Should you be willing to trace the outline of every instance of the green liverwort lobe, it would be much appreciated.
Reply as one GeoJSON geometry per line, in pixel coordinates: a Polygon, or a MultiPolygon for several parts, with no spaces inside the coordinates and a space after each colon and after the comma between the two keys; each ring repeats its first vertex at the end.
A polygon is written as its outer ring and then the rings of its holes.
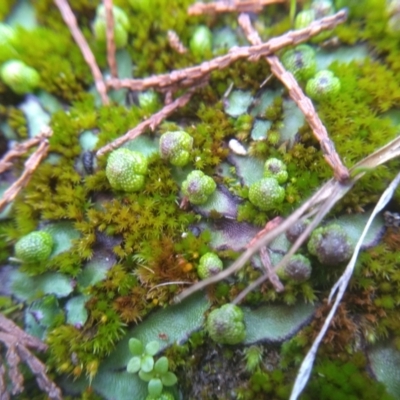
{"type": "Polygon", "coordinates": [[[20,61],[14,60],[10,60],[5,63],[1,68],[0,72],[0,76],[4,83],[12,89],[15,93],[20,94],[25,94],[31,92],[38,87],[40,81],[40,77],[37,71],[20,61]]]}
{"type": "Polygon", "coordinates": [[[223,268],[223,264],[220,258],[214,253],[209,252],[205,254],[200,258],[199,265],[197,269],[198,274],[201,279],[205,279],[220,272],[223,268]]]}
{"type": "MultiPolygon", "coordinates": [[[[120,8],[116,6],[113,6],[112,9],[114,21],[114,38],[115,44],[117,48],[122,48],[126,46],[128,39],[129,20],[125,12],[120,8]]],[[[96,12],[96,16],[93,25],[93,31],[95,36],[98,41],[102,42],[106,42],[106,16],[105,9],[103,5],[99,5],[96,12]]]]}
{"type": "Polygon", "coordinates": [[[264,177],[269,178],[274,178],[279,182],[277,183],[282,184],[286,182],[288,177],[287,168],[285,163],[284,163],[280,160],[276,158],[270,158],[265,162],[264,167],[264,177]]]}
{"type": "Polygon", "coordinates": [[[339,78],[335,77],[333,73],[328,70],[322,70],[317,73],[314,78],[310,79],[307,83],[306,88],[306,92],[308,96],[314,100],[319,101],[324,99],[328,99],[333,97],[339,93],[341,86],[339,78]]]}
{"type": "Polygon", "coordinates": [[[308,243],[308,249],[311,254],[315,255],[322,264],[334,266],[345,261],[349,260],[352,255],[354,249],[354,245],[350,240],[345,230],[339,224],[332,224],[317,229],[313,232],[308,243]]]}
{"type": "Polygon", "coordinates": [[[188,198],[191,203],[197,205],[204,204],[208,199],[210,195],[214,192],[216,188],[216,184],[214,180],[210,177],[206,175],[200,170],[195,170],[188,174],[186,180],[182,184],[182,191],[188,198]]]}
{"type": "Polygon", "coordinates": [[[264,178],[252,184],[249,189],[249,198],[250,202],[260,209],[266,211],[270,210],[283,202],[285,195],[285,190],[279,185],[278,181],[274,178],[264,178]]]}
{"type": "Polygon", "coordinates": [[[311,78],[315,74],[316,70],[316,61],[315,52],[313,48],[307,45],[299,45],[293,49],[286,51],[283,55],[281,60],[286,69],[294,75],[297,80],[302,81],[306,81],[311,78]]]}
{"type": "Polygon", "coordinates": [[[212,311],[208,316],[206,324],[206,329],[212,340],[218,343],[225,344],[236,344],[242,342],[246,335],[245,325],[243,321],[244,317],[242,310],[238,306],[231,304],[226,304],[221,307],[212,311]]]}
{"type": "Polygon", "coordinates": [[[184,131],[172,131],[164,133],[161,137],[159,146],[161,158],[168,160],[172,164],[180,167],[184,166],[189,162],[190,154],[193,144],[193,138],[189,134],[184,131]]]}
{"type": "Polygon", "coordinates": [[[140,153],[125,148],[121,148],[112,152],[108,158],[106,169],[106,175],[112,188],[116,190],[121,190],[127,192],[132,192],[139,191],[144,185],[145,179],[145,175],[147,172],[147,160],[145,156],[140,153]]]}
{"type": "Polygon", "coordinates": [[[36,231],[30,233],[19,240],[15,245],[15,256],[20,260],[25,263],[39,263],[47,260],[52,252],[53,244],[53,240],[52,236],[48,233],[43,231],[36,231]]]}

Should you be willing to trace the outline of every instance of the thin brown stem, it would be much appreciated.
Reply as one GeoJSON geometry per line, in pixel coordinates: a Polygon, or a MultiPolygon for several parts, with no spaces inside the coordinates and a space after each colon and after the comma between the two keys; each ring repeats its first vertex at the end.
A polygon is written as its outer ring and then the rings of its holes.
{"type": "Polygon", "coordinates": [[[96,156],[99,157],[119,147],[123,144],[130,140],[132,140],[137,137],[141,134],[148,128],[153,130],[166,118],[170,115],[177,109],[182,107],[186,105],[197,88],[197,86],[191,89],[171,103],[163,107],[161,110],[142,122],[122,136],[105,146],[101,148],[97,151],[96,156]]]}
{"type": "Polygon", "coordinates": [[[78,26],[76,18],[69,5],[67,0],[54,0],[54,1],[58,8],[75,41],[80,49],[82,54],[92,73],[97,91],[99,92],[103,104],[109,104],[109,100],[107,94],[107,88],[104,82],[100,69],[97,64],[94,56],[84,36],[78,26]]]}
{"type": "Polygon", "coordinates": [[[114,26],[113,5],[112,0],[103,0],[105,10],[106,20],[106,29],[107,51],[107,57],[108,63],[110,70],[111,76],[114,78],[118,78],[117,65],[115,55],[116,51],[116,47],[114,37],[114,26]]]}
{"type": "Polygon", "coordinates": [[[208,3],[197,2],[188,8],[188,15],[195,15],[212,14],[230,12],[250,12],[257,13],[261,12],[264,6],[277,3],[282,3],[286,0],[233,0],[229,1],[219,1],[208,3]]]}
{"type": "Polygon", "coordinates": [[[308,40],[322,31],[328,29],[332,29],[337,25],[344,22],[347,17],[346,11],[342,10],[337,13],[314,22],[306,28],[294,31],[290,31],[283,35],[272,39],[265,43],[253,46],[235,47],[230,50],[226,55],[220,56],[196,66],[174,71],[170,73],[158,75],[154,75],[143,79],[111,79],[107,81],[107,86],[115,89],[126,88],[140,91],[152,88],[158,89],[160,91],[176,90],[185,87],[190,87],[207,77],[212,71],[225,68],[239,59],[246,59],[251,62],[257,61],[261,57],[270,55],[285,47],[299,44],[308,40]]]}
{"type": "MultiPolygon", "coordinates": [[[[16,180],[4,193],[0,201],[0,211],[17,196],[21,189],[27,185],[31,177],[36,169],[39,165],[42,159],[46,157],[48,151],[49,145],[47,138],[43,138],[35,152],[31,155],[25,163],[25,168],[19,179],[16,180]]],[[[50,128],[46,128],[47,135],[51,135],[51,131],[50,128]]]]}
{"type": "MultiPolygon", "coordinates": [[[[303,92],[293,75],[288,71],[284,67],[276,55],[269,55],[264,58],[271,67],[272,72],[287,88],[289,95],[303,113],[313,132],[320,144],[326,162],[330,165],[334,172],[335,177],[338,181],[343,182],[349,178],[349,173],[347,169],[343,164],[335,149],[334,143],[331,140],[326,129],[318,115],[311,101],[303,92]]],[[[262,42],[257,32],[251,24],[250,17],[246,14],[240,14],[238,21],[244,32],[248,40],[254,45],[260,45],[262,42]]]]}

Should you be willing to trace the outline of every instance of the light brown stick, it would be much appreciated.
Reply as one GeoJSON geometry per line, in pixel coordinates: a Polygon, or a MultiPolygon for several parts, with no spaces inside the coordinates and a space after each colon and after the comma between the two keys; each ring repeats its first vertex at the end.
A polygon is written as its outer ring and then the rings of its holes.
{"type": "MultiPolygon", "coordinates": [[[[0,211],[2,211],[8,203],[15,199],[21,189],[26,186],[30,179],[32,175],[40,163],[42,159],[46,157],[48,151],[49,145],[47,138],[44,138],[40,143],[38,147],[35,152],[31,155],[25,163],[25,168],[20,178],[15,181],[4,193],[0,201],[0,211]]],[[[51,132],[50,128],[46,128],[46,131],[50,129],[49,136],[51,132]]]]}
{"type": "Polygon", "coordinates": [[[70,30],[72,36],[80,49],[85,60],[91,70],[96,88],[100,95],[103,104],[109,104],[109,100],[107,94],[107,88],[105,84],[100,70],[97,64],[94,56],[87,42],[78,26],[77,21],[67,1],[68,0],[53,0],[59,9],[63,19],[66,24],[70,30]]]}
{"type": "Polygon", "coordinates": [[[347,16],[346,11],[342,10],[337,13],[314,22],[306,28],[294,31],[290,31],[283,35],[272,39],[265,43],[257,45],[232,48],[226,55],[220,56],[196,66],[174,71],[170,73],[158,75],[154,75],[143,79],[111,79],[107,81],[107,86],[115,89],[126,88],[141,91],[151,88],[155,88],[161,91],[176,90],[177,88],[190,87],[210,74],[212,71],[225,68],[234,62],[240,59],[248,59],[250,62],[257,61],[260,57],[270,55],[279,50],[285,47],[299,44],[308,40],[322,31],[328,29],[332,29],[337,25],[344,22],[347,16]]]}
{"type": "Polygon", "coordinates": [[[111,75],[114,79],[118,77],[117,67],[115,55],[116,49],[114,38],[114,24],[113,9],[113,5],[112,0],[103,0],[105,10],[106,20],[106,29],[107,51],[107,57],[108,63],[110,70],[111,75]]]}
{"type": "Polygon", "coordinates": [[[227,12],[252,12],[257,13],[261,12],[264,6],[266,5],[285,2],[285,0],[233,0],[229,1],[219,1],[208,3],[197,2],[188,8],[188,15],[196,15],[211,14],[227,12]]]}
{"type": "Polygon", "coordinates": [[[145,129],[149,128],[153,130],[166,118],[174,112],[175,110],[184,106],[187,104],[194,92],[199,86],[196,86],[177,99],[171,103],[163,107],[161,110],[142,122],[122,136],[105,146],[99,149],[96,154],[97,157],[101,156],[119,147],[123,144],[130,140],[132,140],[140,135],[145,129]]]}
{"type": "MultiPolygon", "coordinates": [[[[277,56],[273,55],[269,55],[264,57],[271,67],[272,73],[285,85],[288,90],[289,95],[297,105],[304,115],[320,145],[326,162],[330,165],[334,172],[334,176],[338,181],[343,182],[349,178],[349,173],[347,169],[343,164],[335,149],[334,143],[330,139],[326,129],[319,117],[311,101],[303,92],[293,75],[288,71],[284,67],[277,56]]],[[[250,17],[246,14],[240,14],[238,21],[249,41],[254,45],[258,45],[262,43],[261,39],[256,31],[251,24],[250,17]]]]}

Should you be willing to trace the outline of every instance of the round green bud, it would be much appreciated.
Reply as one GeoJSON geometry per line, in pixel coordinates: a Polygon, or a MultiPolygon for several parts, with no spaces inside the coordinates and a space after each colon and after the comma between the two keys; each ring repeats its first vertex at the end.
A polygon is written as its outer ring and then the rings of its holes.
{"type": "Polygon", "coordinates": [[[282,279],[287,280],[292,280],[298,283],[306,281],[310,278],[311,274],[311,264],[310,260],[302,255],[298,254],[291,257],[287,263],[276,271],[278,276],[282,279]]]}
{"type": "Polygon", "coordinates": [[[51,253],[54,244],[52,236],[48,233],[43,231],[36,231],[30,233],[19,240],[15,245],[15,256],[20,260],[25,263],[38,263],[46,261],[49,257],[51,253]]]}
{"type": "Polygon", "coordinates": [[[316,70],[316,59],[315,52],[313,48],[307,45],[303,44],[296,47],[285,52],[282,57],[282,62],[286,69],[292,73],[298,81],[306,81],[311,78],[315,74],[316,70]]]}
{"type": "Polygon", "coordinates": [[[208,27],[202,25],[196,28],[190,41],[190,46],[189,44],[190,49],[195,56],[202,56],[206,54],[211,52],[212,48],[212,33],[208,27]]]}
{"type": "Polygon", "coordinates": [[[125,148],[121,148],[112,152],[108,157],[106,169],[106,175],[111,186],[115,190],[121,190],[127,192],[132,192],[139,191],[144,186],[145,178],[148,166],[146,157],[140,153],[125,148]]]}
{"type": "Polygon", "coordinates": [[[156,112],[159,105],[159,101],[158,98],[157,93],[152,90],[147,90],[149,91],[142,92],[138,94],[138,99],[140,108],[150,113],[152,113],[156,112]]]}
{"type": "Polygon", "coordinates": [[[214,253],[209,252],[203,255],[200,259],[197,269],[198,274],[201,279],[205,279],[211,276],[218,274],[223,268],[223,264],[220,258],[214,253]]]}
{"type": "Polygon", "coordinates": [[[214,180],[210,177],[206,175],[201,171],[195,170],[190,172],[186,179],[182,184],[182,191],[184,195],[188,197],[189,200],[192,204],[199,205],[206,203],[210,195],[214,192],[216,188],[216,184],[214,180]]]}
{"type": "Polygon", "coordinates": [[[238,306],[231,304],[226,304],[221,307],[212,311],[208,316],[206,323],[206,329],[211,339],[218,343],[225,344],[230,344],[232,345],[237,344],[243,341],[246,335],[245,326],[243,321],[244,317],[242,310],[238,306]]]}
{"type": "MultiPolygon", "coordinates": [[[[115,44],[117,48],[122,48],[126,46],[128,39],[129,20],[125,12],[120,8],[116,6],[112,7],[114,22],[114,38],[115,44]]],[[[107,26],[105,9],[103,5],[99,5],[96,12],[96,16],[93,25],[93,31],[95,36],[98,41],[105,42],[106,40],[106,32],[107,26]]]]}
{"type": "Polygon", "coordinates": [[[270,158],[265,162],[264,167],[264,177],[269,178],[274,178],[279,182],[277,183],[282,184],[286,182],[288,178],[287,167],[285,163],[284,163],[280,160],[276,158],[270,158]]]}
{"type": "Polygon", "coordinates": [[[10,60],[3,64],[0,71],[0,76],[4,83],[12,89],[15,93],[20,94],[25,94],[31,92],[38,87],[40,81],[40,77],[37,71],[20,61],[14,60],[10,60]]]}
{"type": "Polygon", "coordinates": [[[312,255],[316,255],[321,264],[330,265],[334,266],[350,259],[354,250],[354,245],[350,240],[345,230],[339,224],[331,224],[324,227],[320,227],[313,232],[308,243],[308,250],[312,255]]]}
{"type": "Polygon", "coordinates": [[[193,144],[193,138],[189,134],[184,131],[172,131],[164,133],[161,137],[159,146],[161,158],[169,161],[173,165],[183,167],[189,162],[190,154],[193,144]]]}
{"type": "Polygon", "coordinates": [[[311,9],[307,10],[304,10],[297,14],[296,18],[295,19],[295,29],[302,29],[308,27],[312,22],[316,20],[316,18],[315,11],[311,9]]]}
{"type": "Polygon", "coordinates": [[[266,211],[270,210],[283,202],[285,195],[285,190],[280,186],[275,178],[264,178],[252,184],[249,189],[249,198],[250,202],[260,209],[266,211]]]}
{"type": "Polygon", "coordinates": [[[326,70],[322,70],[317,73],[314,78],[310,79],[307,83],[306,88],[306,92],[309,97],[317,101],[331,98],[337,95],[340,91],[341,86],[339,78],[334,76],[333,72],[326,70]]]}
{"type": "Polygon", "coordinates": [[[305,231],[309,222],[308,220],[300,220],[296,222],[290,227],[288,229],[286,232],[286,236],[289,241],[293,243],[297,240],[300,235],[305,231]]]}

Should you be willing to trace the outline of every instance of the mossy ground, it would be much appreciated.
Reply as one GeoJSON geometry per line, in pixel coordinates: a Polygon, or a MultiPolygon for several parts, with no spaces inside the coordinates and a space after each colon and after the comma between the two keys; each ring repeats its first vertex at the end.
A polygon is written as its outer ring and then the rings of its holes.
{"type": "MultiPolygon", "coordinates": [[[[50,140],[50,153],[57,161],[46,160],[37,168],[29,184],[15,200],[9,217],[0,223],[0,257],[4,265],[13,252],[12,246],[22,236],[51,222],[69,220],[80,235],[69,252],[60,254],[43,265],[23,265],[22,270],[33,276],[50,270],[61,272],[74,280],[99,250],[117,260],[103,280],[85,289],[90,298],[86,306],[90,316],[83,327],[76,327],[59,320],[48,334],[49,353],[46,362],[55,378],[62,374],[94,376],[105,356],[111,352],[131,324],[137,324],[153,310],[167,306],[182,288],[179,284],[161,285],[170,282],[193,282],[197,281],[196,268],[200,256],[211,250],[209,231],[197,232],[194,226],[202,217],[191,209],[180,208],[179,172],[161,160],[157,152],[149,156],[149,171],[143,191],[136,194],[113,192],[105,176],[106,157],[98,158],[93,174],[78,167],[84,152],[79,139],[83,132],[90,130],[99,138],[94,151],[120,136],[149,115],[136,104],[98,106],[88,91],[93,83],[90,71],[51,0],[33,2],[40,26],[32,30],[18,28],[15,46],[20,59],[41,73],[41,90],[54,95],[65,109],[52,113],[50,125],[54,132],[50,140]]],[[[262,117],[273,122],[265,140],[253,141],[250,134],[254,118],[247,113],[237,118],[226,115],[223,96],[230,85],[237,89],[249,90],[257,98],[260,83],[271,73],[267,63],[239,61],[230,67],[211,74],[209,85],[196,92],[191,101],[153,132],[143,133],[154,142],[164,131],[182,128],[195,138],[190,167],[202,170],[239,197],[238,220],[262,226],[276,215],[287,216],[333,175],[308,124],[300,128],[293,147],[279,141],[279,129],[283,122],[283,99],[289,99],[286,91],[264,111],[262,117]],[[260,160],[275,156],[286,163],[289,176],[284,204],[271,211],[261,212],[248,201],[248,187],[241,184],[235,168],[229,178],[217,169],[229,156],[228,140],[234,137],[248,145],[251,156],[260,160]]],[[[350,167],[397,136],[399,127],[389,118],[390,112],[398,111],[400,98],[399,36],[389,35],[386,30],[388,17],[381,0],[366,0],[350,6],[350,21],[334,30],[343,47],[365,42],[369,56],[362,62],[334,62],[329,67],[341,81],[341,92],[337,98],[316,104],[316,108],[345,164],[350,167]]],[[[369,344],[390,336],[400,350],[399,297],[400,274],[396,268],[400,261],[398,230],[391,229],[379,245],[361,254],[355,275],[326,339],[308,387],[302,398],[390,398],[368,372],[364,349],[369,344]]],[[[254,371],[247,371],[243,347],[222,348],[211,345],[207,337],[197,332],[185,346],[174,346],[166,351],[174,370],[186,383],[181,386],[186,398],[245,399],[286,399],[300,362],[327,315],[327,306],[323,302],[330,288],[341,272],[340,268],[327,270],[314,259],[312,281],[297,285],[288,282],[285,292],[278,294],[266,284],[246,297],[245,303],[252,306],[266,302],[294,304],[299,301],[320,302],[315,320],[289,341],[275,345],[263,344],[263,360],[254,371]]],[[[142,1],[129,3],[121,0],[114,3],[126,10],[131,23],[128,52],[134,62],[134,75],[141,77],[190,66],[201,61],[190,53],[179,55],[170,49],[165,31],[173,28],[186,46],[196,26],[203,23],[215,32],[223,27],[238,28],[235,16],[188,17],[186,11],[192,0],[154,1],[150,8],[142,1]]],[[[371,208],[399,169],[399,162],[395,160],[368,173],[333,210],[331,218],[347,213],[358,213],[371,208]]],[[[0,83],[0,115],[14,132],[13,140],[22,141],[28,136],[30,127],[18,105],[22,99],[0,83]]],[[[231,283],[219,283],[207,291],[215,307],[230,301],[262,272],[247,264],[231,283]]],[[[97,4],[87,0],[75,0],[70,3],[102,69],[107,68],[105,48],[94,42],[90,28],[97,4]]],[[[258,16],[257,25],[263,39],[283,33],[291,27],[285,6],[273,6],[258,16]]],[[[228,249],[218,252],[226,265],[236,259],[238,253],[228,249]]],[[[1,19],[8,14],[12,2],[4,2],[0,11],[1,19]]],[[[15,163],[14,174],[22,173],[24,159],[15,163]]],[[[80,399],[96,399],[97,395],[87,390],[80,399]]],[[[399,194],[397,190],[392,211],[399,211],[399,194]]],[[[273,78],[266,88],[281,88],[280,84],[273,78]]],[[[0,49],[0,63],[9,56],[0,49]]],[[[209,219],[222,217],[215,212],[209,219]]],[[[239,34],[238,44],[245,40],[239,34]]]]}

